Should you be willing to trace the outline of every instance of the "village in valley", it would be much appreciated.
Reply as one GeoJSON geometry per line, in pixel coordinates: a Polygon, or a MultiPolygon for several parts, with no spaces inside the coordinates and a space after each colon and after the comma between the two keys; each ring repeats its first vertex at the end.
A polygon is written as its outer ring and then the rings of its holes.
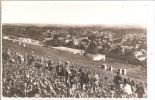
{"type": "Polygon", "coordinates": [[[103,97],[118,98],[137,97],[139,98],[146,97],[147,79],[147,44],[146,37],[147,33],[145,28],[125,27],[94,26],[93,25],[87,26],[78,26],[44,25],[20,24],[4,24],[2,32],[3,52],[3,90],[2,94],[6,97],[77,97],[75,98],[84,97],[103,97]],[[117,75],[121,75],[124,80],[120,85],[126,84],[130,84],[133,89],[126,90],[118,89],[118,87],[115,87],[117,83],[116,81],[121,81],[116,79],[117,75]],[[56,68],[61,66],[63,70],[64,69],[62,73],[59,73],[59,69],[56,68]],[[64,74],[66,69],[68,74],[64,74]],[[10,85],[12,81],[15,85],[10,85]],[[9,81],[10,77],[12,80],[9,81]],[[6,84],[10,84],[9,86],[6,84]]]}
{"type": "Polygon", "coordinates": [[[151,44],[153,41],[153,30],[151,30],[153,22],[149,21],[153,16],[151,13],[154,4],[150,2],[141,2],[101,1],[64,1],[4,1],[2,2],[1,47],[1,98],[4,99],[27,99],[25,98],[34,99],[74,98],[113,98],[117,99],[124,98],[131,98],[136,99],[140,98],[147,99],[151,97],[150,90],[153,86],[150,85],[153,77],[153,62],[153,45],[151,44]]]}
{"type": "Polygon", "coordinates": [[[46,27],[42,27],[32,26],[33,27],[27,26],[18,26],[14,28],[16,26],[9,26],[5,25],[3,29],[3,36],[7,35],[11,38],[12,37],[14,37],[22,42],[26,41],[30,43],[32,43],[39,44],[44,46],[59,47],[66,47],[84,51],[85,53],[96,54],[102,54],[108,57],[114,58],[127,61],[127,62],[135,65],[139,65],[143,67],[146,67],[147,55],[147,48],[146,33],[146,29],[139,28],[135,29],[131,27],[127,28],[127,27],[121,29],[118,27],[114,28],[110,27],[99,27],[89,26],[85,28],[83,27],[69,27],[69,28],[64,26],[60,27],[56,26],[50,27],[51,26],[46,27]]]}

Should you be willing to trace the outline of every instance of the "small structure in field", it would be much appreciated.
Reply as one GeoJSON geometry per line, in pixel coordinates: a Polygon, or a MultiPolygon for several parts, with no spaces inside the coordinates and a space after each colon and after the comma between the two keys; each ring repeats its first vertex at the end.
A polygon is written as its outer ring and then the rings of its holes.
{"type": "Polygon", "coordinates": [[[122,69],[118,69],[118,73],[121,74],[122,74],[122,69]]]}
{"type": "Polygon", "coordinates": [[[113,67],[111,65],[108,69],[108,71],[112,71],[111,72],[113,71],[113,67]]]}
{"type": "Polygon", "coordinates": [[[85,53],[85,56],[94,61],[105,61],[106,57],[105,59],[105,55],[99,54],[97,54],[85,53]]]}
{"type": "Polygon", "coordinates": [[[126,69],[122,69],[122,75],[126,75],[125,76],[127,75],[127,70],[126,69]]]}
{"type": "Polygon", "coordinates": [[[23,45],[24,49],[26,46],[26,44],[24,42],[23,45]]]}
{"type": "Polygon", "coordinates": [[[107,69],[107,65],[105,64],[104,64],[100,66],[102,67],[101,68],[105,70],[107,69]]]}

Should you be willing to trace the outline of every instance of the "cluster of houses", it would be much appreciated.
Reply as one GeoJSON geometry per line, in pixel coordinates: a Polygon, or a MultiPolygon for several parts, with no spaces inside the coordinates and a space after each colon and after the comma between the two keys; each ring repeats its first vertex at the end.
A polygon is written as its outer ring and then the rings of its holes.
{"type": "Polygon", "coordinates": [[[133,63],[137,65],[146,64],[147,57],[147,53],[146,51],[147,47],[146,40],[146,36],[140,34],[142,33],[123,34],[122,36],[117,36],[116,38],[117,33],[108,32],[97,32],[99,31],[85,32],[85,31],[80,33],[80,32],[75,34],[67,32],[59,32],[47,30],[49,31],[45,32],[44,33],[44,37],[43,44],[46,46],[62,46],[77,49],[83,50],[88,53],[93,54],[103,54],[110,57],[126,60],[130,63],[133,63]],[[138,34],[140,35],[137,35],[138,34]]]}
{"type": "Polygon", "coordinates": [[[7,36],[5,35],[4,34],[3,39],[8,40],[15,42],[17,42],[21,45],[22,43],[24,45],[26,43],[36,45],[40,45],[40,41],[28,38],[17,38],[19,37],[12,38],[11,36],[7,36]]]}
{"type": "MultiPolygon", "coordinates": [[[[65,31],[67,32],[60,32],[47,30],[46,32],[43,32],[43,41],[34,40],[29,38],[18,38],[18,42],[19,41],[26,43],[30,43],[36,45],[40,45],[58,47],[66,47],[80,50],[84,50],[90,57],[90,54],[95,55],[101,54],[106,56],[118,59],[121,59],[133,64],[140,65],[146,65],[147,59],[147,48],[146,37],[145,33],[143,36],[141,33],[131,33],[123,34],[119,36],[117,36],[117,33],[113,33],[110,31],[87,31],[72,33],[65,31]]],[[[3,39],[12,39],[7,36],[3,36],[3,39]]]]}

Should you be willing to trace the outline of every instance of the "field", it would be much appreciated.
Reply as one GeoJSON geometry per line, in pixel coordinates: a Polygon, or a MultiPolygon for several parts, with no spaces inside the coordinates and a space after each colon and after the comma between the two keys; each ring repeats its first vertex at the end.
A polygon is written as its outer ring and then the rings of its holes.
{"type": "Polygon", "coordinates": [[[127,76],[129,76],[131,78],[137,79],[141,78],[142,81],[146,82],[147,80],[147,73],[146,69],[145,71],[140,70],[140,68],[139,67],[134,65],[128,64],[125,62],[115,59],[110,58],[106,58],[106,60],[105,62],[99,61],[92,61],[89,59],[83,56],[71,54],[71,53],[60,50],[55,49],[50,47],[44,47],[30,44],[26,44],[26,46],[25,48],[20,45],[17,43],[13,43],[12,41],[4,40],[2,41],[3,46],[2,49],[5,50],[9,48],[14,52],[19,52],[23,54],[26,53],[32,53],[30,52],[34,51],[34,54],[41,56],[48,57],[52,57],[52,59],[57,60],[67,60],[71,62],[73,64],[77,65],[76,67],[80,68],[81,67],[89,69],[92,69],[96,71],[99,75],[101,80],[103,79],[105,75],[109,77],[115,73],[104,70],[99,67],[101,64],[105,63],[109,66],[113,66],[115,72],[118,68],[123,68],[127,69],[127,76]]]}

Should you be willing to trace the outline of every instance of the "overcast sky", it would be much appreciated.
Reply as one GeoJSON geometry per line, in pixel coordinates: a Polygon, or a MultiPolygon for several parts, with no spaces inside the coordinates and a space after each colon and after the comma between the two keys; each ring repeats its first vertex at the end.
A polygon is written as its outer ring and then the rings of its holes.
{"type": "Polygon", "coordinates": [[[144,4],[132,3],[128,3],[110,2],[65,2],[55,2],[51,1],[53,2],[48,1],[44,2],[35,1],[3,1],[2,4],[2,23],[33,23],[54,24],[79,24],[83,25],[90,24],[114,25],[136,25],[145,26],[147,17],[147,6],[144,4]]]}

